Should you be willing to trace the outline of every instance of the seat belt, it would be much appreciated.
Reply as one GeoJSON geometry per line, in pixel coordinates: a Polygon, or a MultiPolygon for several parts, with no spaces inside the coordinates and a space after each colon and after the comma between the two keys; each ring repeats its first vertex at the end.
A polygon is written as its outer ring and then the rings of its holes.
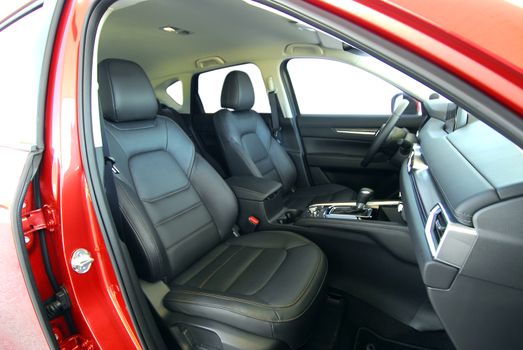
{"type": "Polygon", "coordinates": [[[107,138],[106,131],[102,124],[102,141],[103,145],[104,167],[104,185],[109,206],[113,219],[115,226],[120,237],[122,237],[123,233],[123,223],[122,214],[119,208],[117,193],[115,182],[114,175],[119,173],[119,172],[115,164],[115,159],[110,156],[107,142],[107,138]]]}
{"type": "Polygon", "coordinates": [[[223,179],[228,177],[226,172],[224,169],[212,155],[206,150],[206,146],[197,133],[193,126],[192,119],[192,115],[188,123],[188,128],[194,140],[195,145],[198,150],[203,157],[218,173],[223,179]]]}
{"type": "Polygon", "coordinates": [[[271,129],[273,137],[277,140],[277,142],[281,144],[281,128],[279,120],[278,105],[279,105],[278,98],[275,91],[269,91],[268,94],[269,101],[271,112],[271,129]]]}

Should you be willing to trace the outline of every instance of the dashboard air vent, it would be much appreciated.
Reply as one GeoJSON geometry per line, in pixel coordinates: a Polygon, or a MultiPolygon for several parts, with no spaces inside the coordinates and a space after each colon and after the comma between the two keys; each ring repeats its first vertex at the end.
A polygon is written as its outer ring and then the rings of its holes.
{"type": "Polygon", "coordinates": [[[435,215],[434,220],[434,224],[432,230],[433,237],[437,244],[439,244],[441,240],[441,239],[447,228],[448,223],[442,211],[441,211],[435,215]]]}

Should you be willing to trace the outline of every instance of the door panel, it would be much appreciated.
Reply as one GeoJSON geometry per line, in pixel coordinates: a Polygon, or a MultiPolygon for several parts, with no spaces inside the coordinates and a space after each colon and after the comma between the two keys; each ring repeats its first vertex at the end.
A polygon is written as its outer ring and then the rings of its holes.
{"type": "MultiPolygon", "coordinates": [[[[390,118],[390,114],[384,115],[306,115],[300,115],[299,121],[300,129],[302,133],[308,129],[313,128],[329,126],[333,129],[338,128],[372,128],[377,129],[390,118]]],[[[400,119],[397,126],[408,128],[409,130],[414,131],[418,129],[422,120],[422,117],[418,115],[403,115],[400,119]]],[[[323,136],[333,136],[329,133],[323,136]]]]}
{"type": "Polygon", "coordinates": [[[391,110],[401,98],[411,101],[407,114],[401,117],[397,126],[415,132],[423,120],[421,104],[398,88],[404,83],[411,87],[420,88],[415,81],[390,67],[385,68],[382,63],[369,56],[361,56],[353,63],[317,58],[292,58],[284,66],[287,76],[292,105],[296,107],[296,120],[312,182],[316,184],[335,183],[345,185],[357,191],[360,187],[372,187],[376,193],[376,197],[387,198],[396,194],[399,189],[398,168],[390,164],[385,153],[378,153],[371,164],[365,168],[360,165],[374,139],[375,132],[386,122],[392,113],[391,110]],[[393,84],[381,76],[387,76],[398,84],[393,84]],[[381,72],[380,76],[372,72],[381,72]],[[386,69],[391,70],[385,74],[386,69]]]}
{"type": "MultiPolygon", "coordinates": [[[[366,168],[362,168],[360,164],[374,138],[374,132],[388,119],[389,115],[377,116],[330,116],[309,115],[305,116],[299,116],[297,120],[313,183],[319,184],[328,182],[342,184],[357,190],[362,187],[370,187],[374,189],[377,197],[385,198],[396,192],[398,185],[398,169],[390,164],[384,154],[378,154],[373,162],[366,168]]],[[[412,131],[416,130],[420,125],[422,117],[415,115],[401,117],[398,126],[407,128],[412,131]]]]}

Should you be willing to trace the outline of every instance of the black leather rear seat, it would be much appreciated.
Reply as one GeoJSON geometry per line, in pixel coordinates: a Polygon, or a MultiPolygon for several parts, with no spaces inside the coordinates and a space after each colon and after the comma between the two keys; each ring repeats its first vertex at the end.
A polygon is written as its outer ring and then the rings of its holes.
{"type": "MultiPolygon", "coordinates": [[[[119,205],[126,223],[122,236],[129,249],[139,276],[150,282],[164,281],[171,289],[162,302],[171,313],[168,326],[172,328],[190,317],[192,326],[215,331],[223,325],[235,330],[235,335],[227,338],[238,349],[245,348],[247,338],[265,339],[282,344],[294,349],[304,344],[308,337],[320,299],[320,295],[327,270],[327,262],[323,253],[316,245],[304,238],[291,232],[261,231],[236,238],[231,234],[238,212],[237,201],[229,187],[217,173],[196,151],[192,142],[177,124],[167,117],[157,116],[158,106],[151,86],[143,70],[133,62],[121,60],[106,60],[99,64],[98,77],[101,104],[109,149],[120,172],[114,176],[119,205]]],[[[271,345],[257,345],[258,349],[275,347],[271,345]]]]}

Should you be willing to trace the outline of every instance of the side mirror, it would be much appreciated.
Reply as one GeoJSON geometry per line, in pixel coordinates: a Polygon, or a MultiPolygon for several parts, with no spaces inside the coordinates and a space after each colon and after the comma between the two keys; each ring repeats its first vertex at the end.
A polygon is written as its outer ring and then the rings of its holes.
{"type": "Polygon", "coordinates": [[[391,113],[393,113],[399,103],[402,99],[408,100],[409,104],[403,114],[406,115],[415,115],[419,116],[422,114],[421,107],[421,102],[420,102],[414,98],[407,94],[403,93],[399,93],[395,95],[394,95],[391,100],[391,113]]]}

